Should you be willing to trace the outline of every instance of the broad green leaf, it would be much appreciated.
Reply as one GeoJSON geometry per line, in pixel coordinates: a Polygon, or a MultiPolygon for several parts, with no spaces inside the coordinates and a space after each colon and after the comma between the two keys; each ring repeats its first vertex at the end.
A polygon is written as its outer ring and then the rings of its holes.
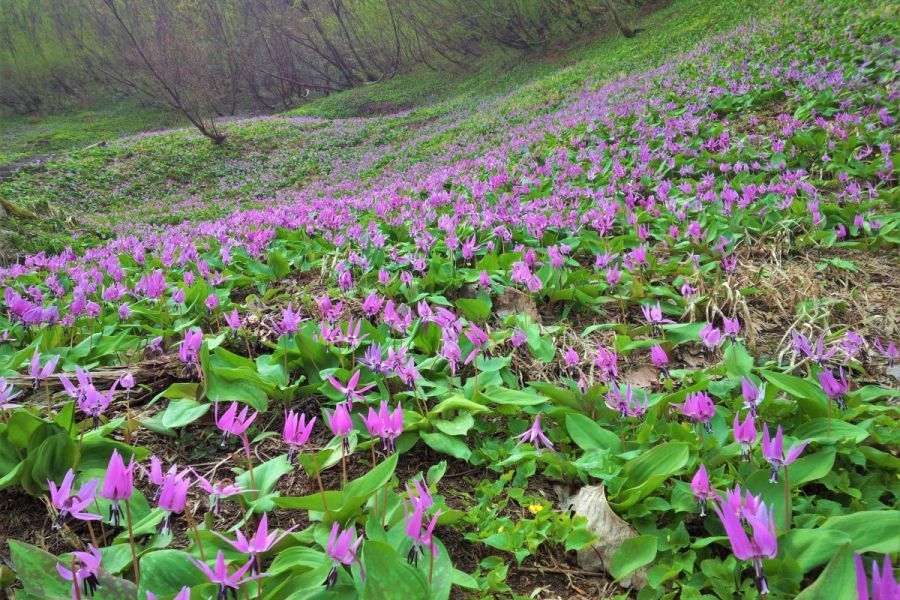
{"type": "Polygon", "coordinates": [[[605,429],[587,416],[580,413],[569,413],[566,417],[566,428],[574,443],[584,450],[601,449],[609,449],[616,453],[621,451],[621,441],[616,434],[605,429]]]}
{"type": "Polygon", "coordinates": [[[433,449],[437,451],[454,457],[463,460],[468,460],[471,455],[471,451],[462,438],[452,436],[439,432],[420,432],[420,436],[425,443],[433,449]]]}
{"type": "Polygon", "coordinates": [[[408,564],[404,558],[399,556],[394,548],[384,543],[373,541],[365,541],[363,547],[363,562],[367,575],[363,594],[366,599],[393,600],[401,600],[424,599],[430,597],[428,583],[420,570],[408,564]]]}
{"type": "Polygon", "coordinates": [[[897,534],[900,529],[900,511],[863,511],[852,514],[831,517],[822,524],[821,529],[841,531],[851,537],[854,550],[861,553],[868,552],[883,554],[900,552],[900,538],[897,534]]]}
{"type": "Polygon", "coordinates": [[[144,554],[140,559],[139,563],[141,574],[139,593],[141,598],[146,597],[146,592],[152,592],[158,596],[171,595],[180,591],[184,586],[193,587],[208,581],[205,576],[184,551],[169,549],[164,549],[144,554]]]}
{"type": "Polygon", "coordinates": [[[820,600],[856,597],[856,572],[853,549],[850,543],[842,545],[813,584],[806,588],[797,596],[797,600],[820,600]]]}
{"type": "Polygon", "coordinates": [[[632,573],[637,569],[646,565],[653,561],[657,552],[657,537],[644,535],[626,539],[617,550],[610,561],[609,570],[611,575],[618,580],[632,573]]]}

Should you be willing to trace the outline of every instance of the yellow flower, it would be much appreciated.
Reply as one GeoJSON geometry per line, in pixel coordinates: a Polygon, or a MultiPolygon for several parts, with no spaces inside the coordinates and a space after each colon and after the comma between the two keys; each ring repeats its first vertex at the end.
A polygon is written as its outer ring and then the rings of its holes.
{"type": "Polygon", "coordinates": [[[530,512],[534,515],[536,515],[544,509],[544,506],[540,504],[532,504],[527,507],[530,512]]]}

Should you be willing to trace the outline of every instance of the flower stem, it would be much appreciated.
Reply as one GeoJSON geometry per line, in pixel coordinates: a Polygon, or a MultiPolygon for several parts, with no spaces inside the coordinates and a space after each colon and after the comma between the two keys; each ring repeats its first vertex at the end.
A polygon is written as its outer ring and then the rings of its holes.
{"type": "Polygon", "coordinates": [[[191,511],[185,508],[185,515],[191,529],[193,530],[195,539],[199,552],[202,561],[206,562],[205,552],[204,549],[197,525],[193,518],[191,511]]]}
{"type": "Polygon", "coordinates": [[[80,588],[77,573],[76,558],[73,552],[71,559],[73,580],[74,600],[81,600],[81,592],[80,588]]]}
{"type": "Polygon", "coordinates": [[[347,474],[346,451],[346,443],[345,438],[342,437],[341,441],[342,457],[342,490],[347,484],[347,474]]]}
{"type": "Polygon", "coordinates": [[[97,538],[91,522],[89,519],[86,523],[87,523],[92,543],[95,547],[99,549],[100,545],[97,538]]]}
{"type": "Polygon", "coordinates": [[[831,433],[831,415],[832,401],[830,397],[828,399],[827,426],[827,434],[830,439],[831,433]]]}
{"type": "MultiPolygon", "coordinates": [[[[372,445],[370,446],[372,461],[372,468],[376,467],[376,458],[374,438],[372,440],[372,445]]],[[[373,510],[376,515],[378,511],[378,497],[377,492],[374,497],[374,505],[373,510]]]]}
{"type": "Polygon", "coordinates": [[[785,497],[785,531],[790,530],[791,518],[791,514],[790,491],[788,473],[788,465],[783,466],[784,475],[785,497]]]}
{"type": "Polygon", "coordinates": [[[133,567],[135,576],[135,584],[139,586],[140,580],[140,574],[137,556],[136,547],[133,529],[133,523],[132,514],[130,508],[130,503],[127,499],[125,502],[126,513],[128,524],[129,539],[131,550],[133,567]]]}
{"type": "Polygon", "coordinates": [[[49,378],[44,380],[45,391],[46,393],[46,398],[48,418],[52,418],[52,396],[50,391],[49,382],[49,378]]]}
{"type": "Polygon", "coordinates": [[[429,554],[429,588],[432,584],[433,579],[434,563],[434,553],[428,548],[429,554]]]}
{"type": "Polygon", "coordinates": [[[323,504],[323,513],[328,511],[327,505],[327,501],[323,484],[322,485],[321,475],[316,456],[314,454],[312,455],[313,465],[320,492],[323,504]]]}

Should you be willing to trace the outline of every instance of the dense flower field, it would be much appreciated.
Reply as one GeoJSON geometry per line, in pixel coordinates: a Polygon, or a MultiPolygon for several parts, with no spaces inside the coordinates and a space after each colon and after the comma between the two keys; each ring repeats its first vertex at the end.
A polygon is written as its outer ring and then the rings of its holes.
{"type": "MultiPolygon", "coordinates": [[[[371,598],[526,597],[556,577],[569,595],[653,598],[898,598],[890,557],[900,551],[898,496],[897,243],[898,55],[891,9],[868,3],[830,2],[793,8],[778,20],[747,24],[657,68],[583,86],[562,98],[507,106],[504,99],[480,107],[481,120],[451,137],[461,118],[450,113],[399,144],[361,146],[329,164],[329,175],[300,190],[255,196],[253,207],[225,203],[216,218],[159,226],[158,214],[204,209],[188,195],[140,204],[110,229],[113,238],[56,255],[36,254],[4,269],[0,353],[0,494],[12,499],[3,518],[0,586],[16,586],[16,598],[371,598]],[[593,489],[593,507],[622,517],[617,532],[599,529],[578,498],[593,489]],[[824,303],[813,290],[822,277],[847,293],[824,303]]],[[[311,135],[339,139],[366,127],[364,119],[327,123],[303,119],[311,135]]],[[[251,180],[279,177],[247,167],[251,180]]]]}

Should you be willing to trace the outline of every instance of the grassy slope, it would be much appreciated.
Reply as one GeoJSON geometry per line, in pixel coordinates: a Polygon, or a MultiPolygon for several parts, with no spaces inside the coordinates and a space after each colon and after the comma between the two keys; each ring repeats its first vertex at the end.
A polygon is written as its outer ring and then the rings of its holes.
{"type": "MultiPolygon", "coordinates": [[[[660,64],[674,54],[688,50],[711,35],[770,12],[775,0],[675,0],[671,5],[633,23],[646,30],[631,41],[611,32],[581,41],[551,59],[500,54],[476,62],[469,73],[448,76],[430,72],[414,74],[324,98],[279,117],[243,121],[226,126],[231,141],[217,148],[188,129],[156,135],[124,138],[112,144],[64,153],[37,170],[25,172],[0,186],[0,196],[48,216],[39,222],[12,222],[5,225],[11,245],[22,251],[57,250],[70,243],[76,231],[79,244],[89,244],[112,232],[101,225],[128,219],[163,224],[218,215],[283,189],[307,184],[310,180],[344,173],[335,170],[347,155],[377,153],[378,149],[402,147],[402,152],[389,152],[374,161],[368,173],[421,160],[477,131],[500,127],[515,121],[522,109],[543,105],[550,108],[566,98],[571,91],[585,85],[596,86],[605,81],[660,64]],[[364,119],[334,120],[388,104],[396,107],[421,104],[418,108],[392,115],[364,119]],[[487,103],[493,103],[490,110],[478,110],[487,103]]],[[[61,139],[67,130],[80,144],[117,128],[124,131],[156,116],[122,114],[87,130],[62,117],[41,125],[61,139]]],[[[9,135],[20,141],[39,135],[24,128],[9,135]]]]}

